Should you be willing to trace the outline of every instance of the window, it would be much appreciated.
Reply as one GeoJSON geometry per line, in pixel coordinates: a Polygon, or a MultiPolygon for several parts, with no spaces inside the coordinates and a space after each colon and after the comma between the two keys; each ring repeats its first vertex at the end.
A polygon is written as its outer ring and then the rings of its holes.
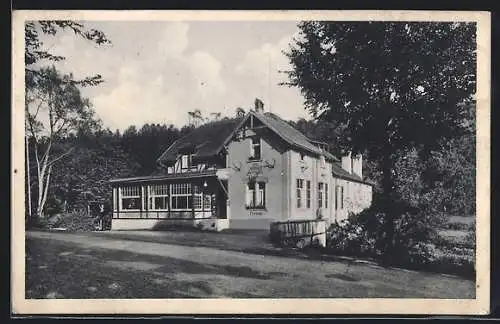
{"type": "Polygon", "coordinates": [[[211,209],[211,196],[209,195],[204,195],[203,198],[203,210],[206,211],[210,211],[211,209]]]}
{"type": "Polygon", "coordinates": [[[199,187],[195,185],[193,188],[194,193],[193,200],[194,198],[193,205],[194,209],[199,211],[204,209],[206,210],[210,210],[210,205],[211,207],[210,200],[210,196],[207,195],[203,196],[203,194],[199,187]],[[204,204],[206,205],[204,207],[203,203],[204,204]]]}
{"type": "Polygon", "coordinates": [[[341,205],[341,209],[344,209],[344,188],[342,185],[340,189],[341,196],[340,199],[341,197],[340,201],[341,205]]]}
{"type": "Polygon", "coordinates": [[[195,194],[193,198],[194,198],[193,205],[194,209],[197,210],[201,210],[203,206],[202,205],[201,195],[199,194],[195,194]]]}
{"type": "Polygon", "coordinates": [[[335,208],[336,210],[341,209],[343,209],[344,191],[343,186],[336,186],[335,205],[336,205],[335,208]]]}
{"type": "Polygon", "coordinates": [[[306,182],[306,207],[309,208],[311,207],[311,182],[312,181],[308,180],[306,182]]]}
{"type": "Polygon", "coordinates": [[[324,187],[324,183],[320,182],[318,184],[318,208],[323,208],[323,203],[324,187]]]}
{"type": "Polygon", "coordinates": [[[191,210],[193,205],[191,190],[191,184],[181,183],[183,184],[171,184],[171,209],[176,211],[185,210],[191,210]]]}
{"type": "Polygon", "coordinates": [[[265,208],[266,194],[266,186],[265,182],[248,181],[246,189],[246,208],[265,208]]]}
{"type": "Polygon", "coordinates": [[[250,159],[253,160],[260,160],[261,158],[261,139],[258,137],[252,137],[251,140],[251,154],[250,159]]]}
{"type": "Polygon", "coordinates": [[[324,201],[325,209],[329,208],[328,207],[328,185],[326,182],[324,185],[325,192],[324,201]]]}
{"type": "Polygon", "coordinates": [[[192,155],[182,155],[181,158],[181,169],[190,169],[192,166],[192,155]]]}
{"type": "Polygon", "coordinates": [[[297,204],[297,208],[301,208],[302,206],[302,198],[303,184],[304,180],[302,179],[296,179],[296,194],[297,204]]]}
{"type": "Polygon", "coordinates": [[[141,199],[140,192],[141,188],[138,186],[131,186],[127,187],[124,187],[120,188],[121,198],[121,209],[126,210],[140,210],[141,208],[141,199]]]}
{"type": "Polygon", "coordinates": [[[149,187],[149,209],[154,210],[167,210],[169,207],[168,184],[154,184],[149,187]]]}

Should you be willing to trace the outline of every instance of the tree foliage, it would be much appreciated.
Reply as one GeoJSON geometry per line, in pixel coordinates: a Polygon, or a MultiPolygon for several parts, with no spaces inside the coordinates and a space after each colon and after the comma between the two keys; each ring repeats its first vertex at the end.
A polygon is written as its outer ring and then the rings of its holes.
{"type": "Polygon", "coordinates": [[[158,172],[162,172],[158,168],[156,161],[159,156],[181,135],[181,130],[172,125],[149,124],[145,124],[138,130],[133,126],[128,127],[123,134],[120,146],[138,166],[137,175],[149,175],[158,172]]]}
{"type": "Polygon", "coordinates": [[[108,181],[113,178],[135,176],[139,166],[121,147],[121,136],[111,133],[108,129],[90,134],[86,133],[79,133],[66,139],[62,145],[74,148],[73,153],[66,159],[60,163],[57,169],[53,173],[53,180],[50,185],[51,194],[48,203],[48,213],[53,214],[86,208],[86,203],[90,200],[111,202],[111,187],[108,181]]]}
{"type": "Polygon", "coordinates": [[[394,246],[394,231],[398,211],[393,208],[405,195],[398,191],[398,159],[414,148],[422,160],[428,162],[433,151],[440,151],[447,140],[470,133],[471,106],[473,106],[476,83],[476,25],[471,23],[419,22],[333,22],[314,21],[299,23],[300,35],[291,45],[286,53],[293,68],[288,73],[288,86],[298,87],[305,99],[306,109],[318,120],[343,125],[342,135],[347,150],[354,152],[367,152],[369,158],[378,163],[381,173],[381,203],[385,213],[386,253],[390,255],[394,246]]]}
{"type": "Polygon", "coordinates": [[[463,122],[470,116],[468,110],[457,104],[470,100],[476,85],[475,25],[470,23],[396,23],[378,22],[348,23],[326,22],[303,22],[299,26],[304,39],[296,40],[287,54],[293,67],[288,73],[290,81],[286,84],[299,87],[304,96],[307,109],[317,118],[346,124],[352,150],[361,150],[366,147],[370,149],[372,155],[384,154],[383,147],[388,140],[395,147],[419,144],[435,145],[441,137],[449,137],[463,129],[463,122]]]}

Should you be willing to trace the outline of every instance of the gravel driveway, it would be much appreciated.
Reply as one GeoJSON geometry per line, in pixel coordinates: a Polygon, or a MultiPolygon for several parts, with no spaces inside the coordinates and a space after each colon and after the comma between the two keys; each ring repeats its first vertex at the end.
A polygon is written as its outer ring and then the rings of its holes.
{"type": "Polygon", "coordinates": [[[269,298],[359,297],[460,298],[475,298],[475,282],[456,277],[398,269],[384,268],[376,265],[342,261],[326,261],[258,254],[203,246],[180,244],[141,240],[125,239],[122,232],[119,237],[111,233],[65,233],[27,232],[27,298],[135,298],[220,297],[229,298],[248,297],[269,298]]]}

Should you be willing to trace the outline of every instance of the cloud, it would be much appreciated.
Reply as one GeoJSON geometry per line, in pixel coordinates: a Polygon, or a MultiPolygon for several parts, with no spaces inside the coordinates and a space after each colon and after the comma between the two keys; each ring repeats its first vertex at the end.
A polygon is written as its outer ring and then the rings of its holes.
{"type": "Polygon", "coordinates": [[[83,93],[92,101],[97,114],[103,121],[106,127],[123,130],[132,124],[140,127],[145,123],[172,123],[180,127],[186,123],[188,110],[200,109],[206,117],[212,112],[220,112],[224,115],[233,116],[236,107],[250,108],[256,96],[265,102],[266,108],[288,119],[307,116],[301,104],[303,100],[298,90],[276,85],[281,81],[286,80],[286,76],[277,71],[290,68],[287,59],[282,53],[293,36],[293,28],[284,35],[274,31],[272,36],[264,35],[237,23],[225,35],[225,29],[210,27],[219,25],[206,23],[205,28],[190,22],[149,22],[88,22],[89,27],[101,30],[111,39],[113,45],[98,47],[69,33],[56,35],[48,45],[55,52],[68,57],[59,65],[66,71],[71,71],[78,77],[101,74],[106,81],[101,85],[83,89],[83,93]],[[241,43],[234,48],[232,41],[234,34],[241,36],[241,43]]]}
{"type": "Polygon", "coordinates": [[[106,48],[94,46],[86,41],[67,33],[62,33],[47,39],[48,45],[55,53],[66,56],[67,60],[58,63],[59,68],[65,71],[74,73],[78,78],[101,73],[106,82],[96,87],[84,89],[83,93],[91,99],[97,114],[103,120],[105,127],[124,129],[133,124],[139,127],[145,123],[173,123],[179,127],[185,124],[188,110],[198,109],[216,111],[220,102],[214,97],[224,95],[227,89],[226,85],[221,75],[222,63],[210,53],[202,49],[190,51],[191,46],[189,36],[190,24],[185,22],[139,23],[135,22],[121,25],[114,24],[99,26],[91,26],[103,30],[114,44],[106,48]]]}
{"type": "Polygon", "coordinates": [[[195,80],[196,86],[196,90],[205,95],[225,93],[226,86],[220,75],[222,64],[209,53],[202,51],[197,51],[187,58],[187,63],[195,80]]]}
{"type": "Polygon", "coordinates": [[[131,125],[141,126],[145,123],[152,123],[181,124],[185,122],[185,118],[184,113],[180,107],[176,93],[172,93],[166,92],[163,77],[160,75],[146,82],[139,79],[137,73],[138,71],[131,67],[124,67],[120,72],[120,82],[110,91],[94,97],[93,102],[97,113],[106,123],[112,129],[119,129],[123,130],[131,125]]]}
{"type": "Polygon", "coordinates": [[[182,22],[174,22],[167,24],[163,31],[162,37],[160,40],[159,44],[163,49],[164,54],[168,57],[180,57],[185,51],[189,44],[188,32],[189,30],[189,24],[182,22]]]}
{"type": "Polygon", "coordinates": [[[236,72],[242,75],[252,77],[262,83],[267,83],[270,77],[274,81],[280,82],[285,80],[285,75],[279,71],[285,71],[291,68],[288,59],[284,53],[288,48],[293,39],[299,37],[298,33],[285,36],[275,43],[266,43],[249,51],[236,67],[236,72]]]}
{"type": "Polygon", "coordinates": [[[246,90],[259,96],[265,102],[269,109],[286,119],[309,118],[302,104],[303,99],[298,88],[290,88],[279,84],[287,81],[287,75],[282,71],[287,71],[292,68],[286,56],[283,52],[288,49],[294,38],[297,39],[301,36],[297,33],[288,35],[284,36],[274,43],[265,43],[256,48],[249,50],[236,66],[235,71],[241,78],[243,83],[251,85],[246,90]]]}

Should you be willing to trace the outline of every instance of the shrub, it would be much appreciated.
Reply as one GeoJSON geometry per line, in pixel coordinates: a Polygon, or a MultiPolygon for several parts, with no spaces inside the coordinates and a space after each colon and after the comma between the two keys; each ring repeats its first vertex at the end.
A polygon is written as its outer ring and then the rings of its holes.
{"type": "Polygon", "coordinates": [[[458,275],[471,279],[473,279],[475,275],[475,257],[468,255],[462,255],[451,253],[448,251],[442,252],[440,256],[433,262],[426,267],[425,270],[428,270],[441,273],[446,273],[458,275]]]}
{"type": "MultiPolygon", "coordinates": [[[[395,222],[394,245],[392,264],[412,269],[460,275],[471,279],[475,274],[475,229],[471,227],[466,238],[459,241],[438,235],[437,229],[444,215],[430,213],[402,204],[395,204],[394,208],[398,208],[399,216],[395,222]]],[[[351,215],[345,220],[339,223],[332,224],[327,233],[327,252],[344,255],[357,256],[368,256],[376,258],[382,258],[384,252],[385,242],[384,229],[385,213],[375,205],[356,215],[351,215]]]]}
{"type": "MultiPolygon", "coordinates": [[[[432,263],[436,257],[436,247],[433,243],[437,237],[436,224],[440,218],[425,215],[422,211],[401,203],[395,203],[394,207],[398,211],[400,216],[396,219],[395,224],[393,262],[400,265],[420,265],[432,263]]],[[[348,219],[338,224],[333,224],[328,231],[327,240],[327,248],[333,252],[358,256],[367,255],[374,257],[383,256],[385,245],[384,223],[387,215],[374,204],[371,208],[367,209],[356,215],[349,215],[348,219]]]]}
{"type": "Polygon", "coordinates": [[[87,215],[87,213],[79,211],[75,211],[73,212],[57,214],[51,217],[44,221],[44,227],[42,227],[46,229],[59,228],[63,228],[69,231],[80,232],[91,231],[95,230],[95,219],[87,215]]]}
{"type": "MultiPolygon", "coordinates": [[[[348,219],[331,225],[327,232],[327,249],[333,252],[346,255],[363,256],[375,256],[381,254],[381,240],[377,238],[377,231],[371,230],[369,226],[365,221],[365,215],[362,213],[357,215],[351,214],[348,219]]],[[[373,224],[373,221],[368,222],[373,224]]]]}
{"type": "Polygon", "coordinates": [[[475,227],[471,228],[470,228],[464,240],[464,244],[468,247],[469,247],[475,250],[476,248],[476,231],[475,227]]]}
{"type": "Polygon", "coordinates": [[[431,264],[436,261],[437,257],[437,253],[435,245],[431,243],[425,243],[417,242],[417,243],[409,247],[407,257],[407,261],[409,265],[418,266],[426,265],[431,264]]]}

